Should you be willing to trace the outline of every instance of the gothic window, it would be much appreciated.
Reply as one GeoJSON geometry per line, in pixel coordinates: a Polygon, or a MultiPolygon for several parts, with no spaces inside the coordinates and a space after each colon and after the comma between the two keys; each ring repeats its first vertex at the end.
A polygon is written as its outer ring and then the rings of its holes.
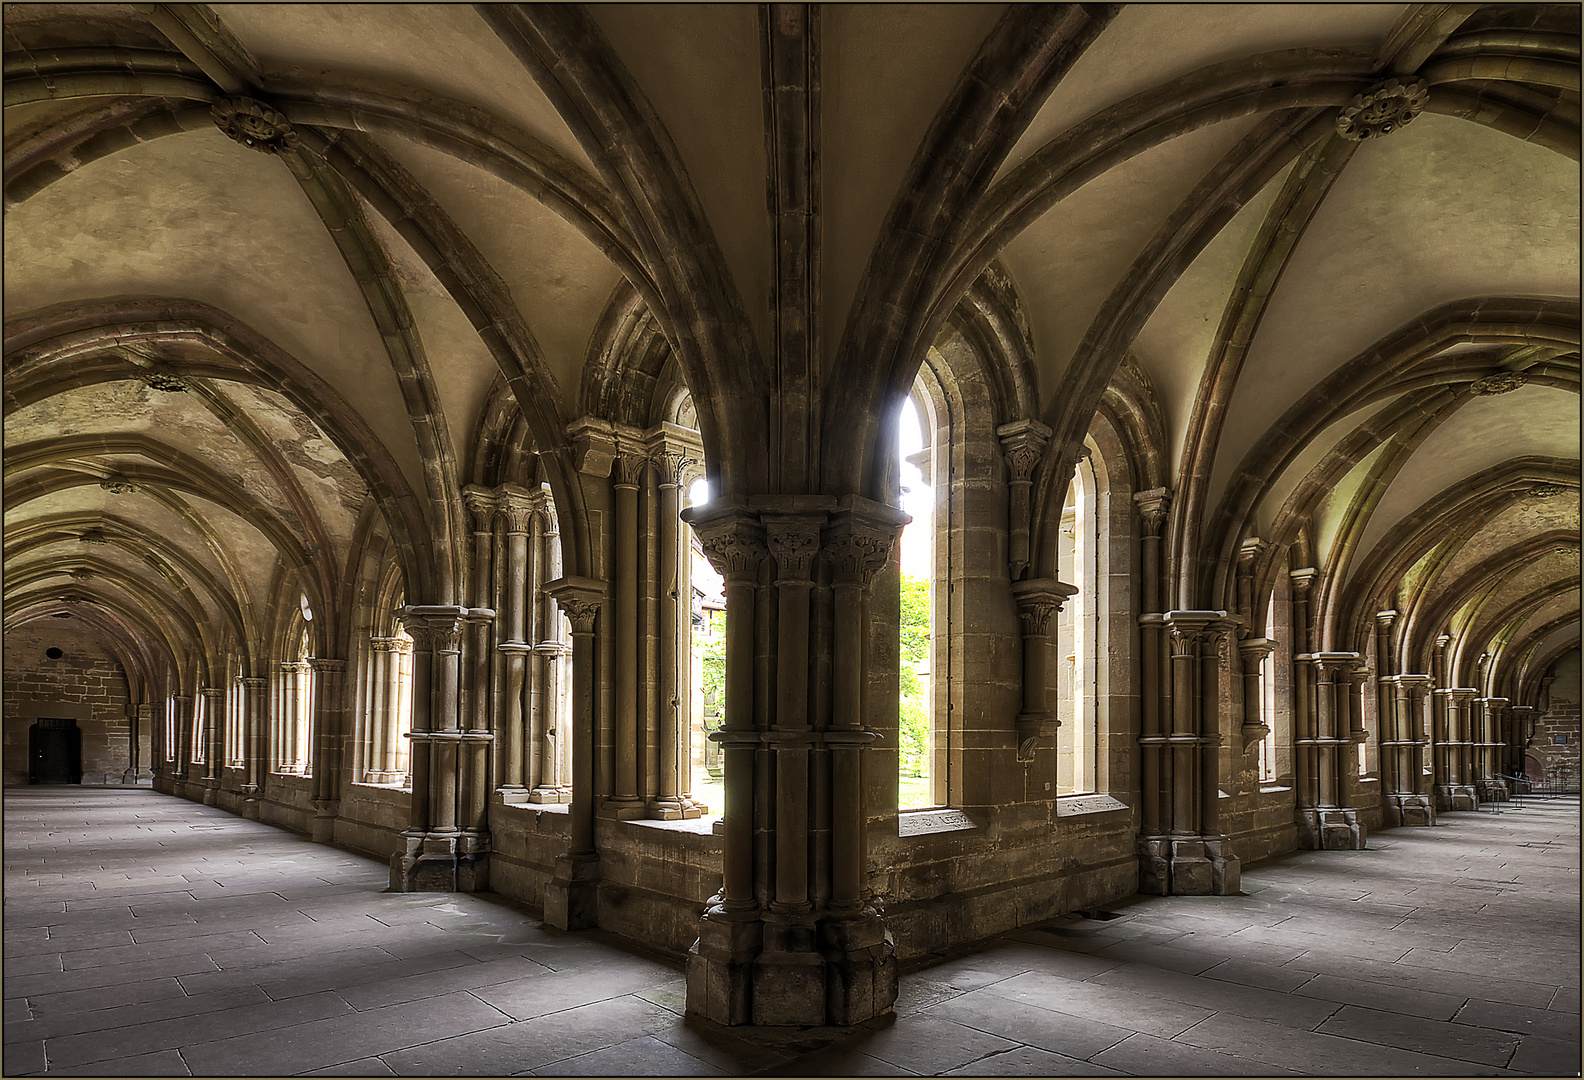
{"type": "MultiPolygon", "coordinates": [[[[689,752],[687,756],[693,798],[703,813],[718,817],[724,809],[724,767],[719,746],[708,737],[721,727],[724,717],[726,619],[724,581],[706,557],[698,537],[688,527],[688,622],[689,752]]],[[[701,477],[693,481],[687,490],[686,505],[690,507],[706,504],[710,495],[708,481],[701,477]]]]}
{"type": "Polygon", "coordinates": [[[408,781],[408,733],[411,729],[413,686],[413,641],[396,619],[395,608],[391,610],[367,642],[362,661],[364,676],[361,712],[362,736],[357,742],[363,758],[355,765],[361,782],[383,785],[405,785],[408,781]]]}
{"type": "Polygon", "coordinates": [[[936,784],[938,751],[944,751],[942,733],[937,730],[931,674],[934,669],[934,585],[937,554],[935,515],[937,492],[934,477],[935,426],[930,405],[918,386],[902,404],[897,429],[897,452],[900,465],[899,490],[901,508],[914,519],[902,531],[899,546],[900,579],[898,756],[899,762],[899,809],[929,808],[945,801],[936,784]]]}
{"type": "MultiPolygon", "coordinates": [[[[1276,749],[1277,743],[1275,716],[1276,708],[1274,668],[1276,661],[1275,650],[1270,650],[1259,662],[1259,688],[1255,705],[1259,720],[1267,729],[1260,741],[1258,753],[1259,763],[1259,781],[1261,785],[1273,785],[1277,783],[1276,749]]],[[[1275,603],[1270,603],[1266,609],[1266,620],[1263,637],[1267,640],[1275,640],[1275,603]]]]}
{"type": "Polygon", "coordinates": [[[164,730],[164,758],[166,762],[175,762],[177,755],[178,738],[177,731],[177,701],[175,695],[168,695],[166,699],[164,730]]]}
{"type": "Polygon", "coordinates": [[[224,739],[226,766],[239,769],[245,765],[247,749],[245,743],[246,688],[239,673],[229,673],[226,681],[224,739]]]}
{"type": "Polygon", "coordinates": [[[1056,696],[1062,727],[1058,730],[1057,793],[1063,795],[1097,792],[1103,788],[1100,764],[1102,695],[1101,691],[1100,641],[1103,635],[1106,579],[1101,570],[1100,522],[1097,507],[1098,484],[1093,448],[1076,466],[1061,520],[1057,570],[1058,580],[1077,586],[1078,592],[1065,603],[1058,617],[1056,639],[1060,662],[1056,667],[1056,696]]]}
{"type": "Polygon", "coordinates": [[[271,761],[276,772],[307,776],[310,762],[313,703],[313,675],[310,663],[310,629],[311,611],[304,601],[301,615],[294,619],[294,629],[287,639],[292,645],[287,651],[288,659],[280,664],[274,682],[274,698],[271,761]]]}

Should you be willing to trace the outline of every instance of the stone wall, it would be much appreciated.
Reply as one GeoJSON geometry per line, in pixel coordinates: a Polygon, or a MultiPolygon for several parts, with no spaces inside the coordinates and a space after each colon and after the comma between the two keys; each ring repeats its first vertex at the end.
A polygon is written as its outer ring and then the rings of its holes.
{"type": "Polygon", "coordinates": [[[1526,753],[1540,764],[1545,782],[1579,783],[1581,774],[1581,717],[1580,652],[1575,650],[1558,660],[1551,670],[1553,678],[1547,696],[1542,698],[1541,711],[1536,718],[1533,738],[1526,753]]]}
{"type": "Polygon", "coordinates": [[[39,717],[75,718],[81,737],[82,783],[93,784],[120,783],[130,764],[127,680],[118,661],[76,620],[45,619],[29,623],[4,635],[3,754],[5,784],[28,784],[29,729],[39,717]],[[46,655],[49,649],[61,650],[59,659],[46,655]]]}

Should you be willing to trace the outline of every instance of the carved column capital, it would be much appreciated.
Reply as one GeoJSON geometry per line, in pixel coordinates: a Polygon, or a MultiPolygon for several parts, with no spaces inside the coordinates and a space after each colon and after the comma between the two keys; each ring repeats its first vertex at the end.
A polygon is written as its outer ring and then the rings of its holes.
{"type": "Polygon", "coordinates": [[[1025,637],[1048,637],[1050,619],[1061,610],[1067,600],[1078,593],[1078,587],[1049,577],[1012,582],[1011,589],[1025,637]]]}
{"type": "Polygon", "coordinates": [[[644,471],[650,466],[650,460],[647,454],[623,451],[617,454],[612,465],[612,481],[615,488],[636,488],[641,484],[644,471]]]}
{"type": "Polygon", "coordinates": [[[495,510],[503,522],[508,536],[530,533],[532,519],[535,513],[543,511],[548,514],[550,506],[549,496],[544,490],[532,491],[513,485],[503,485],[496,491],[495,510]]]}
{"type": "Polygon", "coordinates": [[[840,502],[837,510],[831,514],[825,530],[825,548],[831,559],[834,578],[839,583],[859,584],[866,589],[876,575],[889,562],[895,542],[909,519],[905,513],[887,505],[849,495],[840,502]]]}
{"type": "Polygon", "coordinates": [[[462,631],[468,611],[464,606],[407,606],[397,611],[403,627],[414,642],[414,650],[420,652],[460,652],[462,631]]]}
{"type": "Polygon", "coordinates": [[[1274,640],[1263,638],[1243,638],[1238,643],[1238,650],[1245,670],[1255,667],[1264,661],[1275,650],[1276,644],[1274,640]]]}
{"type": "Polygon", "coordinates": [[[705,554],[716,571],[730,582],[755,582],[762,563],[768,556],[763,527],[754,515],[740,506],[718,502],[682,511],[681,516],[693,527],[705,554]]]}
{"type": "Polygon", "coordinates": [[[546,584],[543,589],[555,599],[561,611],[568,618],[573,634],[589,634],[595,631],[597,617],[604,603],[605,595],[605,584],[595,579],[576,577],[562,577],[546,584]]]}
{"type": "Polygon", "coordinates": [[[228,691],[223,687],[203,687],[198,690],[198,695],[211,699],[220,699],[224,697],[228,691]]]}
{"type": "Polygon", "coordinates": [[[645,433],[644,442],[649,461],[658,472],[660,486],[683,486],[691,481],[703,463],[703,449],[695,432],[668,422],[663,422],[645,433]]]}
{"type": "Polygon", "coordinates": [[[1375,612],[1375,618],[1378,626],[1389,630],[1394,624],[1399,613],[1394,608],[1375,612]]]}
{"type": "Polygon", "coordinates": [[[1311,567],[1290,570],[1289,575],[1292,590],[1295,595],[1307,596],[1313,585],[1319,576],[1319,570],[1311,567]]]}
{"type": "Polygon", "coordinates": [[[1272,547],[1269,542],[1256,537],[1250,537],[1241,542],[1238,549],[1237,560],[1240,571],[1251,572],[1253,563],[1272,547]]]}
{"type": "Polygon", "coordinates": [[[338,675],[345,672],[348,662],[342,659],[312,657],[307,662],[316,674],[331,675],[338,675]]]}
{"type": "Polygon", "coordinates": [[[268,680],[262,677],[250,677],[238,676],[236,681],[240,684],[247,690],[256,692],[265,688],[268,684],[268,680]]]}
{"type": "Polygon", "coordinates": [[[777,564],[778,580],[801,581],[810,579],[814,559],[819,551],[824,514],[762,514],[767,548],[777,564]]]}
{"type": "Polygon", "coordinates": [[[1141,517],[1145,530],[1145,535],[1152,537],[1159,535],[1169,511],[1172,499],[1172,491],[1163,487],[1134,493],[1133,498],[1141,517]]]}
{"type": "Polygon", "coordinates": [[[1023,420],[999,426],[996,432],[1008,466],[1010,482],[1025,483],[1030,482],[1041,461],[1052,434],[1052,429],[1035,420],[1023,420]]]}
{"type": "Polygon", "coordinates": [[[566,434],[573,451],[573,463],[578,472],[597,477],[609,476],[617,451],[614,427],[610,422],[598,417],[587,416],[574,421],[568,425],[566,434]]]}
{"type": "Polygon", "coordinates": [[[471,485],[463,489],[462,500],[465,508],[469,511],[473,524],[473,532],[478,533],[488,533],[492,528],[494,515],[498,504],[496,493],[488,489],[475,485],[471,485]]]}

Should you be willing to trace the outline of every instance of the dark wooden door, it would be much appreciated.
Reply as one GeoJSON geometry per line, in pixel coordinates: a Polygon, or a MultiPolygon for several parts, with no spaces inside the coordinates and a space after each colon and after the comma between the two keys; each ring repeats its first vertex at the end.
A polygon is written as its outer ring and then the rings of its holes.
{"type": "Polygon", "coordinates": [[[81,779],[81,733],[74,719],[40,718],[29,730],[30,769],[28,782],[36,784],[78,784],[81,779]]]}

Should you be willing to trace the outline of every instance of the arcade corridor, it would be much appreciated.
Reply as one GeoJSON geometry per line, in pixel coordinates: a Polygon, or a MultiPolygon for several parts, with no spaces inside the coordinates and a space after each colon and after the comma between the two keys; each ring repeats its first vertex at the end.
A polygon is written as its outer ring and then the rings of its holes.
{"type": "Polygon", "coordinates": [[[904,974],[894,1022],[751,1037],[684,1019],[681,965],[633,954],[599,930],[565,934],[488,895],[386,892],[386,865],[203,805],[139,789],[36,787],[5,792],[4,1074],[165,1075],[1283,1075],[1577,1075],[1579,1067],[1579,806],[1576,799],[1443,814],[1437,827],[1376,832],[1365,851],[1295,852],[1246,869],[1240,897],[1146,897],[995,940],[982,949],[904,974]]]}

